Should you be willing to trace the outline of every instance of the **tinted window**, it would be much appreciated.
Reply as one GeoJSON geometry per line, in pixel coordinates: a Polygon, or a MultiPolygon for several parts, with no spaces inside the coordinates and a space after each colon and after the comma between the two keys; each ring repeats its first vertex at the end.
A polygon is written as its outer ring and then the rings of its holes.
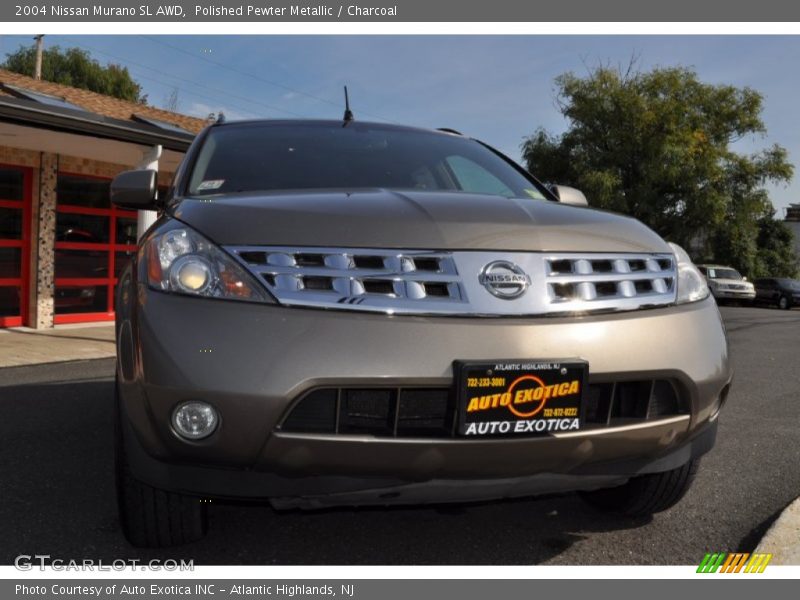
{"type": "Polygon", "coordinates": [[[0,247],[0,279],[7,278],[16,278],[20,277],[21,269],[21,250],[18,248],[14,248],[0,247]]]}
{"type": "Polygon", "coordinates": [[[137,240],[137,220],[123,217],[117,217],[116,222],[116,243],[119,244],[135,245],[137,240]]]}
{"type": "Polygon", "coordinates": [[[97,208],[110,208],[110,181],[108,180],[71,175],[59,174],[57,185],[57,201],[59,205],[70,205],[97,208]]]}
{"type": "Polygon", "coordinates": [[[17,208],[10,208],[0,207],[0,239],[21,239],[22,235],[22,210],[17,208]]]}
{"type": "Polygon", "coordinates": [[[103,251],[67,250],[58,248],[55,252],[55,272],[56,278],[97,278],[108,277],[108,253],[103,251]]]}
{"type": "Polygon", "coordinates": [[[65,242],[96,243],[105,243],[109,241],[109,218],[104,216],[100,216],[58,212],[56,224],[56,241],[65,242]]]}
{"type": "Polygon", "coordinates": [[[513,197],[514,193],[506,184],[480,165],[465,157],[456,155],[447,158],[447,164],[453,173],[455,179],[461,189],[467,189],[471,191],[487,194],[513,197]]]}
{"type": "Polygon", "coordinates": [[[477,142],[463,137],[433,132],[390,128],[356,123],[343,127],[339,124],[252,124],[213,128],[206,138],[196,161],[189,185],[189,193],[198,195],[267,190],[385,188],[406,190],[459,191],[491,194],[509,197],[542,197],[540,190],[504,160],[477,142]]]}
{"type": "Polygon", "coordinates": [[[780,279],[776,281],[781,285],[781,287],[788,289],[795,290],[800,290],[800,281],[789,279],[780,279]]]}
{"type": "Polygon", "coordinates": [[[16,316],[20,314],[20,291],[19,287],[2,286],[4,287],[0,287],[0,317],[12,316],[16,316]]]}
{"type": "Polygon", "coordinates": [[[11,168],[4,168],[0,167],[0,200],[10,200],[19,201],[23,200],[24,194],[24,175],[22,170],[11,168]]]}

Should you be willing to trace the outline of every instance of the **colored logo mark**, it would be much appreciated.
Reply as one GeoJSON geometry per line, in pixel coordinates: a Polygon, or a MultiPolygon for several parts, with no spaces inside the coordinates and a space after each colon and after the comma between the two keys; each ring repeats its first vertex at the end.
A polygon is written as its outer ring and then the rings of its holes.
{"type": "Polygon", "coordinates": [[[706,553],[703,559],[697,569],[696,573],[763,573],[774,555],[767,553],[706,553]]]}

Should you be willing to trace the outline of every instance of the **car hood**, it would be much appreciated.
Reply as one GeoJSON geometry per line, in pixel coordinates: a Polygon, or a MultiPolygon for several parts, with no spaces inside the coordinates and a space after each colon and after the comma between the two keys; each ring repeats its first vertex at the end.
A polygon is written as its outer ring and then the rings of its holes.
{"type": "Polygon", "coordinates": [[[244,193],[181,199],[171,206],[170,214],[221,245],[269,245],[455,250],[614,252],[671,252],[670,247],[655,233],[637,220],[612,213],[541,200],[508,198],[455,192],[403,192],[375,189],[356,191],[329,191],[244,193]]]}

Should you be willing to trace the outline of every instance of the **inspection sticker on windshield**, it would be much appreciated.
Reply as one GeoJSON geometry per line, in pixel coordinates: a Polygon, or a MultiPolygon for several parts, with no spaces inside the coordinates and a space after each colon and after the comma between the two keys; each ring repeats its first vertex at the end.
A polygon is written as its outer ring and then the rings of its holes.
{"type": "Polygon", "coordinates": [[[225,180],[223,179],[217,179],[213,180],[205,180],[200,183],[197,187],[197,191],[215,190],[220,188],[224,184],[225,180]]]}
{"type": "Polygon", "coordinates": [[[454,363],[459,411],[458,432],[462,436],[478,437],[504,435],[509,436],[542,435],[579,430],[581,426],[584,394],[589,365],[582,361],[531,361],[468,362],[459,360],[454,363]]]}

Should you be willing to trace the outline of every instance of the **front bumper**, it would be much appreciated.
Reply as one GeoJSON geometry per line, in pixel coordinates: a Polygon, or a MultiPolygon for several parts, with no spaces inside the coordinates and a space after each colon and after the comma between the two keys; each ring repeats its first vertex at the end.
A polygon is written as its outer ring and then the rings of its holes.
{"type": "Polygon", "coordinates": [[[722,290],[716,289],[711,291],[715,299],[751,301],[755,299],[757,293],[753,290],[727,290],[729,289],[722,290]]]}
{"type": "MultiPolygon", "coordinates": [[[[131,469],[137,477],[158,488],[194,495],[233,499],[267,499],[277,508],[317,509],[335,506],[400,505],[446,502],[470,502],[611,487],[622,484],[632,476],[674,469],[710,451],[716,439],[717,419],[712,419],[680,444],[673,444],[671,450],[654,458],[650,456],[580,465],[568,472],[543,471],[516,477],[493,477],[433,478],[420,481],[404,478],[399,474],[374,477],[367,476],[323,474],[312,477],[292,477],[255,469],[223,469],[164,462],[151,457],[139,443],[129,423],[125,422],[126,455],[131,469]]],[[[517,456],[537,447],[518,443],[508,446],[517,456]]]]}
{"type": "Polygon", "coordinates": [[[713,299],[690,305],[599,316],[566,319],[468,318],[387,316],[197,299],[159,293],[140,287],[120,313],[118,342],[120,393],[129,452],[141,458],[131,463],[135,475],[148,483],[176,491],[214,496],[268,498],[282,505],[332,503],[386,503],[401,496],[409,501],[471,499],[616,485],[637,474],[674,468],[711,448],[716,416],[731,377],[724,331],[713,299]],[[292,401],[311,388],[327,385],[451,385],[453,360],[502,359],[580,358],[590,363],[590,380],[670,377],[679,383],[691,407],[689,414],[625,426],[515,439],[408,439],[286,433],[274,430],[292,401]],[[179,440],[168,425],[174,405],[194,398],[215,404],[221,415],[220,428],[209,438],[192,444],[179,440]]]}

